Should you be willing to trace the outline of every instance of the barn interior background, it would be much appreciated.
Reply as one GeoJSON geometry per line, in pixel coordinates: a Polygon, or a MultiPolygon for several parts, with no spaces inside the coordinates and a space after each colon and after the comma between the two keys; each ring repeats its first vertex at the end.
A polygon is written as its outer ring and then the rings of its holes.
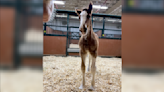
{"type": "MultiPolygon", "coordinates": [[[[74,11],[60,10],[56,10],[57,13],[56,14],[54,20],[47,23],[44,23],[44,55],[65,55],[63,56],[72,55],[79,55],[79,50],[78,43],[80,36],[79,29],[79,21],[78,17],[75,13],[74,11]]],[[[93,29],[95,33],[99,36],[100,45],[98,53],[99,53],[99,56],[121,56],[121,16],[112,15],[98,14],[94,14],[93,12],[92,17],[93,29]]]]}
{"type": "MultiPolygon", "coordinates": [[[[163,50],[164,44],[161,43],[164,41],[162,32],[164,23],[163,17],[164,7],[163,0],[107,0],[105,5],[110,7],[107,9],[100,9],[97,13],[114,15],[121,16],[123,21],[122,25],[121,51],[121,55],[123,62],[123,68],[130,67],[138,69],[142,69],[135,74],[134,71],[130,71],[134,73],[127,73],[123,72],[122,77],[123,92],[131,91],[136,92],[155,92],[153,91],[161,92],[164,90],[163,87],[164,74],[162,69],[164,64],[163,63],[163,50]],[[151,69],[151,71],[147,71],[143,73],[140,72],[143,71],[143,68],[144,67],[151,69]],[[155,69],[160,68],[160,72],[155,69]],[[119,5],[119,2],[122,3],[122,5],[119,5]],[[121,14],[122,9],[123,13],[121,14]],[[120,8],[123,7],[123,9],[120,8]]],[[[19,89],[22,92],[30,91],[31,92],[39,92],[43,90],[42,81],[42,71],[34,69],[37,66],[42,67],[43,43],[43,30],[44,24],[42,20],[43,3],[39,0],[30,0],[26,1],[20,0],[0,0],[0,31],[1,37],[0,44],[1,46],[0,51],[1,85],[1,91],[4,92],[18,92],[19,89]],[[17,67],[18,71],[13,71],[13,67],[17,67]],[[20,68],[23,66],[29,68],[20,68]],[[8,87],[10,83],[10,88],[8,87]],[[33,66],[34,68],[30,68],[33,66]],[[34,30],[36,31],[29,31],[34,30]]],[[[82,5],[82,3],[88,2],[85,0],[77,0],[70,2],[68,2],[72,0],[66,0],[67,4],[72,4],[66,8],[61,5],[57,5],[58,9],[63,10],[67,10],[71,11],[70,9],[73,2],[78,3],[72,8],[73,12],[74,7],[78,8],[76,5],[82,5]]],[[[98,5],[103,4],[106,0],[91,0],[98,5]]],[[[109,38],[114,38],[112,34],[109,38]]],[[[48,31],[46,31],[46,34],[49,34],[48,31]]],[[[65,56],[66,54],[66,47],[65,49],[65,56]]],[[[97,8],[93,11],[96,12],[97,8]]],[[[57,33],[60,34],[65,34],[63,33],[57,33]]],[[[51,34],[55,33],[50,33],[51,34]]]]}
{"type": "MultiPolygon", "coordinates": [[[[80,9],[87,6],[90,1],[86,0],[65,0],[61,1],[54,1],[55,5],[55,8],[53,16],[54,16],[51,21],[43,24],[44,34],[44,50],[43,54],[46,55],[61,55],[66,56],[71,55],[75,56],[79,55],[79,51],[78,42],[80,36],[79,29],[79,23],[80,25],[79,19],[75,12],[75,9],[80,9]]],[[[121,57],[121,33],[122,35],[121,28],[121,10],[122,5],[121,4],[121,0],[115,0],[111,1],[105,0],[94,0],[96,1],[91,1],[93,2],[93,6],[92,23],[94,32],[99,36],[100,42],[100,48],[98,52],[100,57],[101,56],[116,56],[121,57]],[[98,10],[100,6],[101,5],[102,5],[100,10],[98,10]]]]}
{"type": "MultiPolygon", "coordinates": [[[[80,37],[79,28],[80,23],[79,18],[75,12],[75,9],[80,9],[89,5],[90,1],[70,0],[61,1],[55,2],[55,8],[52,20],[46,23],[43,23],[44,37],[43,36],[44,41],[43,62],[43,83],[44,91],[59,91],[57,90],[64,91],[82,91],[77,88],[79,87],[81,78],[80,63],[81,62],[80,57],[74,57],[79,55],[79,49],[78,42],[80,37]],[[62,5],[58,5],[59,2],[62,5]],[[54,83],[57,86],[53,86],[54,83]]],[[[99,36],[99,44],[98,57],[96,62],[97,70],[96,74],[97,76],[96,83],[96,87],[95,91],[116,91],[121,92],[121,58],[108,58],[111,57],[121,57],[121,33],[122,35],[121,26],[121,1],[112,1],[102,0],[100,1],[93,1],[93,11],[91,19],[93,27],[93,31],[99,36]],[[108,9],[112,7],[117,7],[117,12],[114,13],[110,15],[108,14],[112,12],[108,9]],[[98,12],[97,5],[102,5],[100,10],[98,12]],[[101,58],[105,56],[107,58],[101,58]],[[104,74],[104,76],[100,75],[104,74]]],[[[87,73],[86,78],[86,85],[89,86],[91,79],[90,73],[87,73]]],[[[87,87],[82,90],[87,92],[87,87]]],[[[87,66],[88,59],[87,58],[86,65],[87,66]]]]}

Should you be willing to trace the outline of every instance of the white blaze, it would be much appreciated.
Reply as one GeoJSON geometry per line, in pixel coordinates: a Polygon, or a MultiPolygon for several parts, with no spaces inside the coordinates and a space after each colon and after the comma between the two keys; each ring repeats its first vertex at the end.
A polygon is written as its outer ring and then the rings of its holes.
{"type": "Polygon", "coordinates": [[[85,23],[86,21],[87,16],[87,12],[85,11],[83,11],[79,14],[81,15],[80,18],[80,25],[79,29],[81,29],[85,23]]]}

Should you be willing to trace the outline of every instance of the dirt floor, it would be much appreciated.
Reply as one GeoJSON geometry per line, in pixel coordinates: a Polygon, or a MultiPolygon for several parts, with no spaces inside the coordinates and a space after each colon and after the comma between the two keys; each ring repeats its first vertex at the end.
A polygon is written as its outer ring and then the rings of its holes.
{"type": "MultiPolygon", "coordinates": [[[[57,92],[71,92],[88,91],[89,86],[90,88],[91,76],[91,72],[86,72],[86,85],[85,89],[81,90],[77,88],[80,86],[82,80],[81,65],[81,61],[80,57],[70,57],[72,56],[66,57],[47,56],[44,56],[43,59],[43,80],[44,92],[52,92],[50,91],[57,92]]],[[[96,63],[97,68],[95,82],[95,92],[121,92],[121,75],[122,69],[121,71],[122,66],[121,62],[121,58],[102,58],[98,57],[96,63]]],[[[86,61],[86,67],[88,64],[88,57],[86,61]]]]}

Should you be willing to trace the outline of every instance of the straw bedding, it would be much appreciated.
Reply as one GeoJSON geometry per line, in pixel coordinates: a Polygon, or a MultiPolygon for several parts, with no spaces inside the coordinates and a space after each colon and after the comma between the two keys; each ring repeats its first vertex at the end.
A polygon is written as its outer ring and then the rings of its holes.
{"type": "MultiPolygon", "coordinates": [[[[82,90],[78,89],[78,88],[81,84],[82,79],[81,66],[81,61],[80,57],[72,57],[70,56],[66,57],[48,56],[44,56],[43,59],[43,80],[44,92],[82,92],[87,92],[91,84],[91,72],[86,72],[86,85],[84,89],[82,90]]],[[[121,92],[121,65],[121,59],[119,58],[104,58],[98,57],[96,63],[97,68],[95,76],[95,91],[93,92],[121,92]]],[[[88,57],[86,61],[86,66],[88,66],[88,57]]]]}

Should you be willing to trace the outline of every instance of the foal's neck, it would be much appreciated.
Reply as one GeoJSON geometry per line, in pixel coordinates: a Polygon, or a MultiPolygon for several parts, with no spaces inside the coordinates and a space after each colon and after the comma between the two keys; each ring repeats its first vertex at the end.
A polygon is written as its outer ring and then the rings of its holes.
{"type": "Polygon", "coordinates": [[[86,35],[90,37],[93,32],[92,23],[90,17],[87,22],[87,31],[86,35]]]}

